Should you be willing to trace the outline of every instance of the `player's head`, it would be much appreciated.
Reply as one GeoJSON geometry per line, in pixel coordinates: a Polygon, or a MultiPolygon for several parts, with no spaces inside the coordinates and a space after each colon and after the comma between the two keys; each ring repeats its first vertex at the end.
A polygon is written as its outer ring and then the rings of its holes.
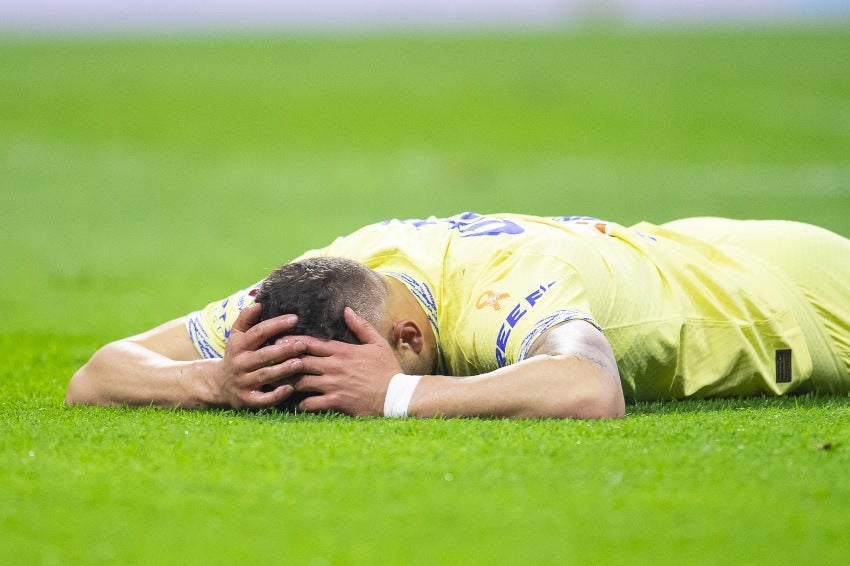
{"type": "Polygon", "coordinates": [[[390,344],[403,370],[407,373],[429,373],[435,369],[437,358],[437,346],[435,336],[428,319],[419,303],[406,286],[396,279],[381,275],[358,262],[334,257],[308,259],[284,265],[273,272],[262,284],[256,299],[261,305],[261,319],[265,320],[285,314],[298,314],[298,324],[287,335],[305,335],[353,343],[360,343],[354,333],[347,325],[343,315],[345,307],[350,307],[373,326],[390,344]]]}
{"type": "Polygon", "coordinates": [[[272,272],[263,282],[255,301],[261,304],[261,319],[265,320],[285,314],[297,314],[298,324],[289,334],[306,335],[352,343],[360,342],[344,322],[343,313],[346,306],[350,307],[374,326],[378,326],[384,315],[388,289],[382,277],[361,263],[337,257],[319,257],[286,264],[272,272]]]}

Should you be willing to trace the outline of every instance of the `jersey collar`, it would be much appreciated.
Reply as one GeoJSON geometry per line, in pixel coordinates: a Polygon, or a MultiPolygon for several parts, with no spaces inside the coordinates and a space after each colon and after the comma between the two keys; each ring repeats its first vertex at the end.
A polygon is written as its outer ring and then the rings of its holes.
{"type": "Polygon", "coordinates": [[[444,356],[438,324],[437,309],[436,301],[433,293],[428,285],[406,273],[391,271],[380,271],[381,274],[394,278],[404,284],[419,303],[425,313],[435,337],[436,341],[438,372],[442,375],[445,371],[445,367],[444,356]]]}

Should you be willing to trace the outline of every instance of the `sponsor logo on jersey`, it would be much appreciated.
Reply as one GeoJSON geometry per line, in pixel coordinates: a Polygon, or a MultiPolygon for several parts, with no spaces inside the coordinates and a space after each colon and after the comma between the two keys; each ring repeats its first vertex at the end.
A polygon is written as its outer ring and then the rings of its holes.
{"type": "Polygon", "coordinates": [[[505,320],[501,325],[496,338],[496,343],[495,354],[498,365],[501,367],[505,365],[507,361],[506,353],[508,341],[514,328],[520,320],[530,312],[539,302],[548,290],[554,286],[557,281],[553,281],[547,284],[541,284],[535,289],[518,302],[513,307],[506,316],[505,320]]]}

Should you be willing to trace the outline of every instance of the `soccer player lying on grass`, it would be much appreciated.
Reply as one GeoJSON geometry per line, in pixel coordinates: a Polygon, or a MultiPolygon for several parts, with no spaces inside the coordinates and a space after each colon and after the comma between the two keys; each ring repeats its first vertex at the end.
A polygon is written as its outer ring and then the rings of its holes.
{"type": "Polygon", "coordinates": [[[299,258],[347,258],[359,263],[320,260],[283,268],[261,283],[145,333],[103,346],[71,379],[66,402],[111,405],[259,408],[283,405],[296,394],[299,411],[337,411],[353,415],[480,416],[606,418],[624,415],[624,401],[807,392],[848,393],[850,384],[850,240],[814,226],[785,221],[737,221],[713,218],[686,219],[659,226],[643,223],[630,228],[592,218],[463,214],[443,219],[391,221],[369,226],[299,258]],[[272,316],[293,307],[304,320],[292,314],[272,316]],[[328,282],[319,291],[311,279],[328,282]],[[344,331],[338,323],[343,307],[344,331]]]}

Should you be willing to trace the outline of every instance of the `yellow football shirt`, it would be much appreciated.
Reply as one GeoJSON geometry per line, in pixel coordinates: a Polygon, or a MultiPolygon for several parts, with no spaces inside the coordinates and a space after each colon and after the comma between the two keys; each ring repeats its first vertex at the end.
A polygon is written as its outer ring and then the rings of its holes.
{"type": "MultiPolygon", "coordinates": [[[[777,284],[764,267],[676,231],[645,223],[629,228],[588,217],[536,217],[520,215],[463,213],[452,217],[415,220],[392,220],[366,227],[300,257],[338,256],[360,261],[379,272],[399,279],[410,289],[427,314],[439,343],[440,372],[457,376],[480,374],[524,359],[534,340],[552,326],[579,318],[602,330],[614,348],[627,400],[719,395],[745,395],[761,392],[780,394],[796,389],[809,380],[813,368],[808,346],[789,302],[789,290],[777,284]]],[[[230,326],[240,310],[251,303],[259,283],[188,316],[188,331],[199,352],[206,357],[222,356],[230,326]]]]}

